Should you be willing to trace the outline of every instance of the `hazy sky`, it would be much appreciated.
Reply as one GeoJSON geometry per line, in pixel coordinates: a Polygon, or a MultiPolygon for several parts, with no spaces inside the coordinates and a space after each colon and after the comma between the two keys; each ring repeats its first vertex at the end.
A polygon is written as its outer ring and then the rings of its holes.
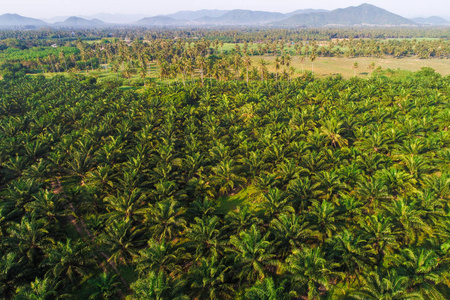
{"type": "Polygon", "coordinates": [[[295,0],[174,0],[0,0],[0,14],[7,13],[17,13],[26,16],[40,18],[47,18],[56,16],[87,15],[99,13],[143,14],[152,15],[172,13],[182,10],[217,9],[245,9],[269,11],[288,12],[298,9],[315,8],[332,9],[358,5],[365,2],[375,5],[406,17],[425,16],[437,15],[446,17],[450,16],[450,0],[374,0],[370,1],[364,0],[342,0],[338,1],[324,0],[307,1],[295,0]]]}

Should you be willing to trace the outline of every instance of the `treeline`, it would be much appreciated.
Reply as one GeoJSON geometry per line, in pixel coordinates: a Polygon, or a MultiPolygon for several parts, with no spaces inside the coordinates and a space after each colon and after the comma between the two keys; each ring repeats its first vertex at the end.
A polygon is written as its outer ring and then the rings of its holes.
{"type": "Polygon", "coordinates": [[[195,78],[204,81],[205,78],[221,80],[262,80],[272,78],[278,80],[278,78],[289,79],[300,72],[299,68],[294,68],[292,64],[301,65],[303,75],[304,64],[309,61],[313,64],[317,57],[417,57],[422,59],[435,58],[446,59],[450,57],[450,43],[445,40],[412,40],[406,39],[400,40],[350,39],[334,39],[330,41],[320,41],[290,42],[288,38],[271,41],[268,37],[261,41],[237,43],[225,43],[218,39],[211,41],[204,39],[167,39],[156,37],[146,41],[142,37],[132,40],[128,38],[124,40],[116,38],[110,39],[105,38],[93,43],[89,43],[80,39],[76,41],[63,43],[67,46],[32,48],[22,50],[10,47],[0,51],[0,59],[9,64],[20,63],[29,73],[44,72],[76,72],[81,70],[90,71],[99,70],[129,79],[137,74],[141,78],[138,84],[143,85],[149,77],[154,79],[186,82],[195,78]],[[275,56],[275,60],[269,64],[266,56],[275,56]]]}
{"type": "MultiPolygon", "coordinates": [[[[91,40],[114,37],[122,39],[128,38],[135,39],[141,37],[149,40],[156,39],[169,39],[178,38],[187,39],[202,38],[212,41],[218,39],[224,42],[235,43],[239,43],[269,39],[273,41],[281,39],[286,39],[293,42],[305,41],[322,40],[327,41],[338,38],[394,39],[435,38],[448,40],[450,37],[450,30],[446,27],[427,27],[423,28],[413,27],[402,28],[396,27],[388,28],[384,27],[380,28],[366,27],[326,28],[277,29],[261,28],[204,28],[200,27],[194,28],[143,28],[131,27],[125,28],[56,30],[52,29],[38,30],[0,30],[0,40],[11,39],[18,39],[28,43],[42,43],[46,41],[56,42],[76,40],[78,38],[85,40],[91,40]]],[[[42,46],[42,44],[33,44],[33,46],[42,46]]]]}
{"type": "Polygon", "coordinates": [[[104,298],[164,299],[448,299],[450,295],[449,251],[450,149],[450,77],[443,77],[428,68],[399,81],[378,75],[366,80],[355,78],[345,80],[338,76],[319,80],[309,75],[292,80],[234,81],[199,81],[155,85],[137,92],[110,88],[84,76],[46,78],[17,74],[0,82],[0,294],[7,299],[104,298]]]}

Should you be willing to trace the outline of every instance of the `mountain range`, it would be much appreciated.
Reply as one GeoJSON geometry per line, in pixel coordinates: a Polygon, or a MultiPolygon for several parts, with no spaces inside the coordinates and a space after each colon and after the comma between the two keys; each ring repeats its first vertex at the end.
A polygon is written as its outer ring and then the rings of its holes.
{"type": "Polygon", "coordinates": [[[408,19],[370,4],[362,4],[362,5],[332,10],[301,9],[288,13],[246,10],[237,9],[233,10],[213,10],[181,11],[173,14],[152,16],[136,15],[123,15],[99,14],[92,16],[55,17],[45,22],[38,19],[29,18],[14,14],[8,14],[0,15],[0,28],[40,28],[44,27],[63,28],[100,28],[126,26],[150,27],[161,26],[165,27],[174,26],[259,26],[282,27],[311,27],[334,26],[352,26],[356,25],[369,26],[413,26],[446,25],[450,23],[445,19],[438,17],[408,19]]]}
{"type": "Polygon", "coordinates": [[[441,17],[435,16],[431,16],[433,17],[423,18],[420,17],[416,18],[411,19],[418,24],[435,25],[444,25],[449,23],[450,22],[441,17]]]}
{"type": "Polygon", "coordinates": [[[62,22],[57,22],[52,24],[51,26],[54,27],[62,28],[66,28],[70,27],[71,28],[88,28],[101,27],[105,26],[106,23],[98,19],[94,19],[88,20],[83,18],[72,16],[74,17],[69,17],[69,18],[62,22]]]}
{"type": "Polygon", "coordinates": [[[15,28],[28,27],[40,27],[48,25],[47,23],[41,20],[32,18],[24,17],[17,14],[4,14],[0,16],[0,27],[4,28],[7,27],[15,28]]]}
{"type": "Polygon", "coordinates": [[[351,7],[325,12],[302,14],[297,14],[273,24],[275,25],[288,26],[296,26],[319,27],[330,25],[352,26],[355,25],[380,25],[384,26],[393,25],[397,26],[404,25],[413,25],[417,24],[413,21],[392,13],[388,11],[370,4],[363,4],[356,7],[351,7]]]}

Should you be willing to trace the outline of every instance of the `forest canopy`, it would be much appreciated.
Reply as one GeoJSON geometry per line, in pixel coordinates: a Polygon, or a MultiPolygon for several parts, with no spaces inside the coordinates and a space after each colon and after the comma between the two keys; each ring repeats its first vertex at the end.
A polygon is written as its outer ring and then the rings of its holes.
{"type": "MultiPolygon", "coordinates": [[[[5,76],[0,85],[0,291],[5,299],[91,298],[170,299],[448,299],[450,295],[449,253],[450,147],[450,79],[426,68],[403,78],[390,78],[377,73],[367,79],[336,76],[319,79],[310,73],[287,80],[188,81],[184,83],[153,83],[139,90],[125,89],[77,74],[70,76],[5,76]]],[[[16,75],[15,65],[8,65],[9,70],[16,75]]]]}

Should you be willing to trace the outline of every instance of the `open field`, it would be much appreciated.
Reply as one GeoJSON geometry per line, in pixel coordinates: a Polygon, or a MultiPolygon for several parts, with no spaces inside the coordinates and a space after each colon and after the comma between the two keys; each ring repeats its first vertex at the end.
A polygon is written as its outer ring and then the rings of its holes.
{"type": "MultiPolygon", "coordinates": [[[[369,58],[365,57],[359,58],[346,58],[324,57],[318,57],[314,62],[314,71],[315,75],[324,77],[339,74],[346,78],[352,77],[356,72],[356,76],[363,77],[370,75],[374,70],[368,68],[370,64],[375,63],[375,69],[380,66],[383,70],[388,69],[396,70],[399,69],[410,71],[417,71],[424,67],[428,67],[432,68],[439,73],[445,76],[450,74],[450,60],[446,59],[429,59],[407,58],[395,59],[397,58],[369,58]],[[354,63],[358,63],[359,67],[355,70],[353,69],[354,63]]],[[[302,70],[307,71],[312,71],[312,66],[311,61],[307,58],[304,59],[303,64],[300,63],[300,58],[297,56],[293,56],[291,65],[297,69],[297,73],[301,74],[302,70]]],[[[269,71],[274,72],[274,56],[265,56],[263,59],[270,63],[267,67],[269,71]]],[[[253,64],[256,65],[260,61],[261,57],[253,57],[253,64]]]]}
{"type": "MultiPolygon", "coordinates": [[[[378,68],[382,70],[399,70],[415,72],[424,67],[429,67],[444,76],[450,75],[450,60],[434,58],[430,59],[420,59],[416,57],[398,58],[389,57],[385,58],[367,57],[350,58],[340,57],[317,57],[313,65],[308,57],[291,56],[291,64],[296,70],[294,77],[300,76],[304,72],[313,70],[315,76],[324,77],[340,74],[345,78],[349,78],[354,76],[363,77],[371,76],[369,75],[378,68]],[[353,68],[356,62],[358,65],[357,69],[353,68]]],[[[267,68],[270,72],[275,72],[274,63],[276,56],[270,54],[262,56],[251,56],[253,66],[258,68],[260,60],[263,59],[268,63],[267,68]]],[[[102,71],[78,71],[78,73],[95,76],[93,77],[101,78],[114,75],[111,71],[111,68],[106,69],[106,65],[102,64],[102,71]]],[[[158,65],[153,62],[148,65],[148,77],[159,79],[158,65]]],[[[57,74],[62,75],[69,75],[65,71],[58,73],[41,73],[48,77],[52,77],[57,74]]],[[[132,75],[131,79],[140,79],[137,68],[136,73],[132,75]]],[[[279,73],[283,72],[283,66],[280,67],[279,73]]],[[[225,44],[224,49],[229,45],[225,44]]]]}
{"type": "MultiPolygon", "coordinates": [[[[362,78],[370,76],[373,71],[379,67],[383,70],[390,69],[396,71],[400,70],[408,72],[409,71],[413,72],[418,71],[423,67],[429,67],[444,76],[450,75],[450,60],[446,59],[428,59],[406,58],[397,59],[393,58],[369,58],[365,57],[359,58],[318,57],[314,62],[314,75],[318,77],[325,77],[340,74],[346,79],[356,76],[362,78]],[[355,70],[353,66],[357,62],[359,67],[355,70]],[[376,64],[374,68],[368,68],[372,63],[376,64]]],[[[312,71],[312,66],[311,61],[307,58],[300,64],[300,56],[292,56],[291,66],[295,67],[296,71],[293,77],[301,76],[305,72],[312,71]]],[[[106,77],[115,77],[116,75],[109,68],[107,72],[103,64],[103,71],[78,71],[77,73],[93,76],[101,80],[106,77]]],[[[271,72],[275,72],[274,64],[275,56],[256,56],[252,57],[252,66],[257,67],[260,60],[263,59],[268,62],[267,69],[271,72]]],[[[147,78],[154,78],[154,80],[159,81],[159,75],[156,63],[150,63],[147,78]]],[[[135,72],[129,80],[123,78],[126,87],[132,82],[141,78],[139,74],[135,72]]],[[[40,73],[47,77],[52,77],[58,75],[70,75],[66,72],[58,73],[40,73]]],[[[172,79],[170,81],[177,81],[177,79],[172,79]]],[[[283,72],[281,67],[279,73],[283,72]]],[[[181,82],[181,76],[178,80],[181,82]]],[[[196,77],[200,76],[196,73],[196,77]]]]}

